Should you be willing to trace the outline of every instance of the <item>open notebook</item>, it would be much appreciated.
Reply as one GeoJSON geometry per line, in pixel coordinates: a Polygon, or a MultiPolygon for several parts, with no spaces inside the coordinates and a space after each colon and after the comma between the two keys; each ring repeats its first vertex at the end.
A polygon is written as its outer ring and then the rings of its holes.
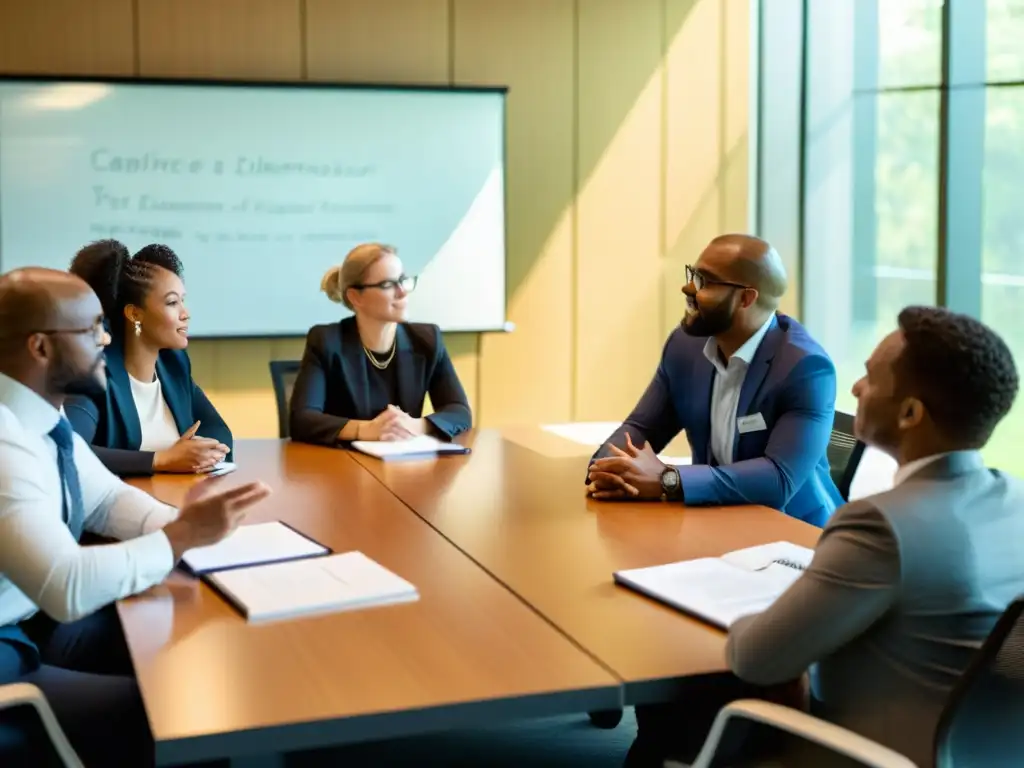
{"type": "Polygon", "coordinates": [[[813,550],[787,542],[775,542],[729,553],[719,558],[704,558],[645,568],[619,571],[614,574],[615,582],[725,629],[729,628],[740,617],[762,611],[795,582],[811,562],[813,550]]]}
{"type": "Polygon", "coordinates": [[[406,440],[386,442],[376,441],[353,441],[351,445],[355,449],[365,454],[386,460],[404,458],[433,457],[443,455],[456,455],[469,453],[469,449],[456,443],[446,442],[441,441],[431,436],[420,436],[406,440]]]}
{"type": "Polygon", "coordinates": [[[330,549],[283,523],[274,521],[240,526],[217,544],[190,549],[181,558],[181,567],[195,575],[234,568],[321,556],[330,553],[330,549]]]}
{"type": "Polygon", "coordinates": [[[354,551],[331,556],[216,572],[204,578],[242,613],[248,621],[254,622],[370,607],[418,600],[418,591],[414,586],[360,552],[354,551]]]}

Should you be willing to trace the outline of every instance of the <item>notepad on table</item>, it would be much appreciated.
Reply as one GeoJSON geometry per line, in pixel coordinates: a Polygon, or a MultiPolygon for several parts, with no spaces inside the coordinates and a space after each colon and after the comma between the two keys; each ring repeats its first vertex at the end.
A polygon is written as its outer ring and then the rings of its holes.
{"type": "Polygon", "coordinates": [[[400,458],[428,457],[448,454],[452,455],[465,454],[469,453],[469,449],[459,444],[450,442],[443,442],[431,436],[418,436],[407,440],[397,441],[352,441],[352,447],[365,454],[386,460],[400,458]]]}
{"type": "Polygon", "coordinates": [[[811,562],[813,550],[787,542],[781,541],[735,551],[718,558],[704,558],[651,567],[616,572],[613,577],[617,583],[725,629],[742,616],[763,611],[797,580],[811,562]]]}
{"type": "Polygon", "coordinates": [[[251,622],[290,618],[306,615],[386,605],[418,600],[418,591],[414,586],[358,551],[353,551],[332,556],[222,571],[207,575],[206,580],[237,608],[251,622]]]}
{"type": "Polygon", "coordinates": [[[330,553],[330,549],[280,522],[270,522],[241,526],[216,544],[191,549],[185,552],[181,564],[195,575],[234,568],[321,556],[330,553]]]}

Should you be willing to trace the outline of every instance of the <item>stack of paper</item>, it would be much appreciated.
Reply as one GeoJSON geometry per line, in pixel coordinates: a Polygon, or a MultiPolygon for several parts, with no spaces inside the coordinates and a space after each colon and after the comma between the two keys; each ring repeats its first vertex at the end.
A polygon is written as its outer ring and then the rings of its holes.
{"type": "Polygon", "coordinates": [[[795,582],[809,565],[813,556],[812,550],[787,542],[773,543],[736,551],[718,558],[705,558],[646,568],[620,571],[614,574],[615,582],[723,628],[727,628],[743,616],[763,611],[795,582]]]}
{"type": "Polygon", "coordinates": [[[207,580],[243,613],[250,622],[288,618],[297,616],[414,601],[418,599],[418,592],[414,586],[359,552],[349,552],[331,556],[219,572],[208,576],[207,580]]]}
{"type": "Polygon", "coordinates": [[[387,442],[375,441],[352,441],[352,447],[364,453],[384,460],[398,458],[427,457],[448,454],[464,454],[469,453],[469,449],[456,443],[444,442],[430,436],[419,436],[408,440],[387,442]]]}

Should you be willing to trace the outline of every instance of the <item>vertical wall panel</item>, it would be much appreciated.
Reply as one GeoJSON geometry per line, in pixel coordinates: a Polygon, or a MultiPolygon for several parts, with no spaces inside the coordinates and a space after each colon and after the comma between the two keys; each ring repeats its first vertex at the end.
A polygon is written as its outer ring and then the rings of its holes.
{"type": "Polygon", "coordinates": [[[138,0],[139,57],[140,75],[156,76],[291,80],[300,78],[302,61],[300,0],[142,0],[138,0]]]}
{"type": "MultiPolygon", "coordinates": [[[[707,242],[721,231],[721,167],[723,124],[722,92],[725,85],[720,63],[723,59],[721,0],[666,0],[666,79],[665,241],[663,318],[663,332],[676,327],[682,317],[684,305],[680,290],[685,280],[685,265],[694,263],[707,242]]],[[[745,62],[746,56],[736,55],[736,59],[745,62]]]]}
{"type": "Polygon", "coordinates": [[[447,84],[449,75],[449,32],[448,0],[306,0],[307,71],[309,79],[329,79],[355,81],[447,84]]]}
{"type": "Polygon", "coordinates": [[[663,0],[589,0],[578,5],[578,78],[576,301],[576,337],[575,418],[581,421],[619,419],[629,412],[648,383],[662,345],[660,309],[661,279],[662,60],[663,0]],[[624,350],[629,350],[630,365],[623,365],[624,350]]]}
{"type": "Polygon", "coordinates": [[[505,84],[510,86],[507,120],[508,312],[517,329],[511,334],[485,334],[481,341],[480,416],[484,425],[557,421],[571,418],[572,356],[572,224],[574,128],[573,0],[519,0],[513,4],[488,0],[456,0],[454,7],[454,71],[456,84],[505,84]]]}
{"type": "Polygon", "coordinates": [[[11,73],[101,75],[132,75],[134,58],[132,0],[0,0],[0,73],[11,73]]]}
{"type": "Polygon", "coordinates": [[[736,51],[751,52],[751,0],[723,0],[722,36],[724,53],[722,67],[724,78],[722,96],[724,103],[723,117],[722,184],[724,206],[721,227],[725,232],[752,232],[753,225],[748,210],[750,122],[750,56],[735,56],[736,51]]]}

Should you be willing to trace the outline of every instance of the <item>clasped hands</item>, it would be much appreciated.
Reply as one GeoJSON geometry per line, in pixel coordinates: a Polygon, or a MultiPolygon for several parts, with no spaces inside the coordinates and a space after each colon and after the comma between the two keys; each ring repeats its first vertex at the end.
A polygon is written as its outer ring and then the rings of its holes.
{"type": "Polygon", "coordinates": [[[587,495],[597,500],[648,499],[660,498],[662,494],[661,477],[667,467],[656,455],[649,443],[645,441],[642,448],[638,448],[633,444],[630,435],[626,432],[626,449],[622,450],[616,446],[608,445],[613,455],[597,459],[589,466],[588,475],[587,495]]]}
{"type": "Polygon", "coordinates": [[[390,442],[404,440],[426,434],[426,420],[421,418],[414,418],[395,405],[389,406],[372,420],[360,423],[357,438],[361,440],[390,442]]]}

